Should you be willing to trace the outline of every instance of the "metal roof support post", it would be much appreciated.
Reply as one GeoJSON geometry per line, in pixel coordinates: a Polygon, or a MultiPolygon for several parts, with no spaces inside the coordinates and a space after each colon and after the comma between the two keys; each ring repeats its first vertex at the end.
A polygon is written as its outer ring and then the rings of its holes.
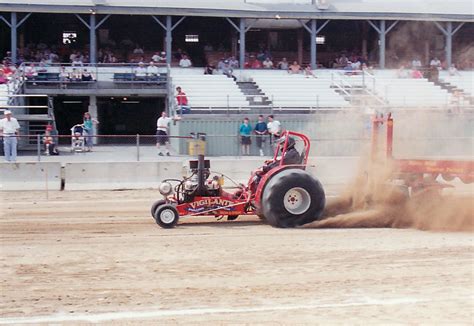
{"type": "Polygon", "coordinates": [[[387,29],[386,26],[386,21],[382,19],[379,23],[379,27],[371,21],[369,19],[367,22],[376,30],[379,35],[379,68],[385,68],[385,56],[386,40],[386,36],[395,26],[398,22],[399,21],[394,21],[387,29]]]}
{"type": "Polygon", "coordinates": [[[75,14],[76,17],[89,29],[90,35],[90,51],[89,55],[90,63],[95,64],[97,63],[97,42],[96,31],[110,16],[110,14],[105,16],[103,19],[102,18],[98,24],[96,21],[96,13],[91,13],[88,24],[79,14],[75,14]]]}
{"type": "Polygon", "coordinates": [[[17,30],[28,18],[31,14],[32,13],[29,13],[18,22],[17,16],[17,12],[11,12],[11,19],[9,23],[8,20],[2,16],[0,16],[1,20],[2,20],[10,27],[11,31],[11,60],[15,65],[17,62],[18,57],[17,48],[18,48],[17,41],[17,30]]]}
{"type": "Polygon", "coordinates": [[[311,69],[316,69],[317,67],[317,63],[316,65],[317,59],[317,46],[316,42],[317,30],[317,22],[316,18],[311,20],[310,45],[310,57],[311,69]]]}
{"type": "Polygon", "coordinates": [[[452,22],[447,22],[446,26],[446,30],[439,22],[434,22],[435,24],[441,32],[445,35],[446,39],[445,51],[446,61],[449,68],[452,64],[452,38],[457,31],[464,25],[464,23],[460,23],[453,31],[453,26],[452,22]]]}
{"type": "Polygon", "coordinates": [[[18,28],[17,19],[17,13],[12,11],[11,16],[11,26],[10,24],[11,32],[11,57],[12,63],[16,64],[17,60],[17,26],[18,28]]]}
{"type": "Polygon", "coordinates": [[[303,21],[299,20],[300,24],[310,33],[310,46],[311,68],[316,70],[317,66],[317,52],[316,37],[319,32],[328,24],[330,20],[326,20],[318,29],[317,24],[317,20],[312,18],[311,23],[311,28],[306,25],[303,21]]]}
{"type": "Polygon", "coordinates": [[[171,65],[172,55],[172,17],[170,16],[166,16],[166,30],[165,28],[166,34],[165,38],[166,48],[166,60],[167,64],[171,65]]]}
{"type": "Polygon", "coordinates": [[[97,63],[97,49],[96,28],[96,15],[94,14],[90,14],[89,24],[90,40],[90,51],[89,55],[90,63],[93,64],[97,63]]]}
{"type": "Polygon", "coordinates": [[[245,36],[246,32],[245,19],[241,18],[239,24],[239,37],[240,41],[239,48],[239,60],[241,69],[245,69],[245,36]]]}
{"type": "Polygon", "coordinates": [[[453,37],[452,28],[452,22],[447,22],[446,31],[446,43],[445,50],[446,52],[445,57],[446,55],[447,66],[450,67],[452,63],[452,35],[453,37]]]}
{"type": "Polygon", "coordinates": [[[165,30],[165,43],[166,61],[168,65],[171,65],[172,55],[172,31],[187,17],[185,16],[181,17],[173,26],[172,20],[172,16],[166,16],[166,20],[165,24],[162,23],[160,19],[155,16],[151,16],[155,21],[157,23],[165,30]]]}
{"type": "Polygon", "coordinates": [[[385,67],[385,58],[386,38],[386,24],[385,20],[381,20],[380,23],[379,42],[379,67],[382,69],[386,68],[385,67]]]}

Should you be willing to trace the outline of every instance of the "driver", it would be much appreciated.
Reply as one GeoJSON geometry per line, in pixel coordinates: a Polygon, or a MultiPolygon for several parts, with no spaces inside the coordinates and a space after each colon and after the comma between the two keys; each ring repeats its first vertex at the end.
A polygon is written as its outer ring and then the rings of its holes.
{"type": "MultiPolygon", "coordinates": [[[[290,137],[288,139],[287,147],[285,153],[283,153],[281,157],[276,159],[275,161],[266,162],[266,164],[262,168],[263,172],[265,173],[277,166],[279,166],[281,160],[283,160],[283,165],[299,164],[301,160],[301,156],[295,147],[295,142],[294,138],[290,137]]],[[[283,147],[287,136],[282,136],[277,142],[281,145],[280,150],[283,151],[283,147]]]]}

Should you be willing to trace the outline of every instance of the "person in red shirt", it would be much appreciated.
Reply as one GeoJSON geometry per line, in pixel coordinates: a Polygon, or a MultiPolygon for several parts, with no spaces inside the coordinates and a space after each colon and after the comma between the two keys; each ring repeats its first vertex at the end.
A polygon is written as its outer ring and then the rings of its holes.
{"type": "Polygon", "coordinates": [[[181,114],[185,114],[190,112],[191,108],[190,108],[186,94],[182,91],[181,87],[178,86],[176,89],[177,93],[176,98],[178,108],[177,112],[181,114]]]}
{"type": "Polygon", "coordinates": [[[260,69],[262,68],[262,64],[261,64],[260,60],[256,60],[254,59],[251,65],[251,68],[254,69],[260,69]]]}

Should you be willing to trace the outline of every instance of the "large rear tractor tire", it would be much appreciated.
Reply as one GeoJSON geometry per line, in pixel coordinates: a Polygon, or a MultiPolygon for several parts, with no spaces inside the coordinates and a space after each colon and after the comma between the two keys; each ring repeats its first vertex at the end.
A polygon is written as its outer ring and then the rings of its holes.
{"type": "Polygon", "coordinates": [[[319,219],[322,215],[325,204],[325,194],[321,183],[304,170],[296,169],[289,169],[281,172],[271,178],[264,189],[261,202],[263,215],[270,225],[276,227],[287,228],[294,227],[309,223],[319,219]]]}

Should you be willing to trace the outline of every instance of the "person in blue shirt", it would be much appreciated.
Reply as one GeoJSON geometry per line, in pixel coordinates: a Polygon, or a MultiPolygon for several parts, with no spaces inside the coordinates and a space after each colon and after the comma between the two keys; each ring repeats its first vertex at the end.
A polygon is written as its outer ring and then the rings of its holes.
{"type": "Polygon", "coordinates": [[[241,137],[242,155],[250,155],[251,136],[252,128],[249,123],[249,119],[245,117],[239,129],[239,132],[241,137]]]}
{"type": "Polygon", "coordinates": [[[258,149],[259,147],[260,156],[264,156],[264,151],[263,149],[268,131],[267,124],[264,120],[264,119],[263,115],[259,115],[258,119],[258,123],[256,125],[254,129],[254,133],[256,134],[256,142],[258,149]]]}

